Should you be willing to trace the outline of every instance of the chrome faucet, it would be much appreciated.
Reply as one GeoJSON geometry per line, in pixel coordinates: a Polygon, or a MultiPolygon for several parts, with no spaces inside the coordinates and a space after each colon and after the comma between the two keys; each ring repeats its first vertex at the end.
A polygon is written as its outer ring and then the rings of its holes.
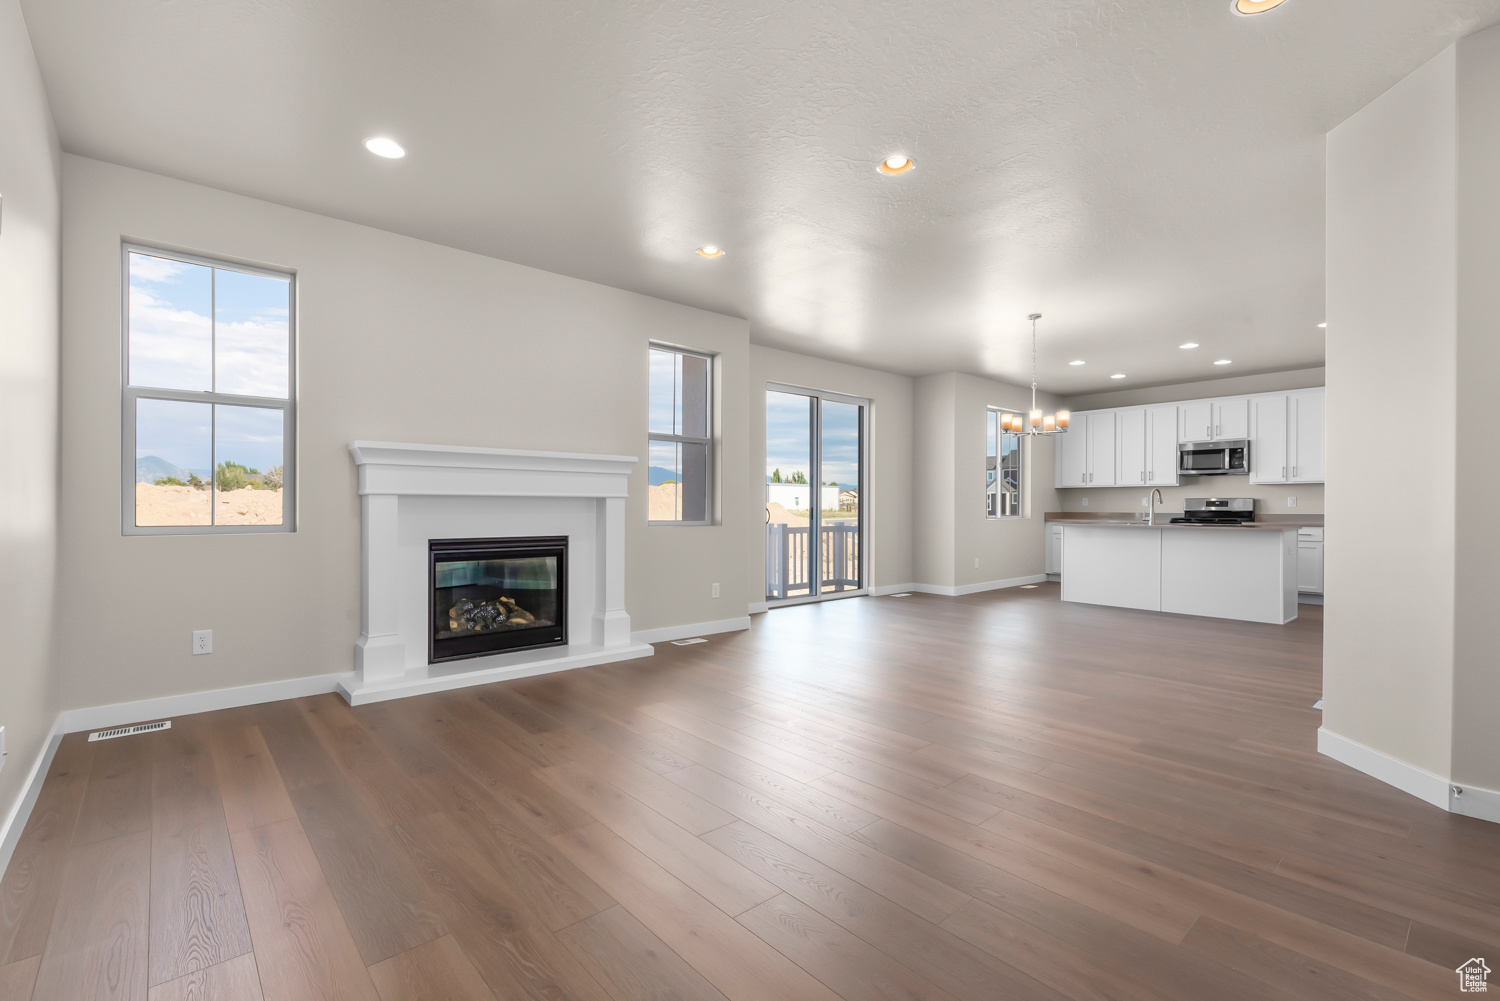
{"type": "Polygon", "coordinates": [[[1154,488],[1148,498],[1149,507],[1148,522],[1148,526],[1154,525],[1154,518],[1155,506],[1158,502],[1164,504],[1164,499],[1159,488],[1154,488]]]}

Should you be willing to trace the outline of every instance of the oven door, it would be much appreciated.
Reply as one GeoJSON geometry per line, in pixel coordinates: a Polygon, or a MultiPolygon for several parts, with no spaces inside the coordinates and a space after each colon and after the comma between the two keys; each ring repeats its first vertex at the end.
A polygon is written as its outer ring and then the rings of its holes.
{"type": "Polygon", "coordinates": [[[1182,445],[1179,450],[1179,463],[1178,470],[1181,475],[1197,476],[1208,475],[1225,475],[1230,471],[1229,467],[1230,457],[1229,450],[1223,446],[1211,447],[1182,445]]]}

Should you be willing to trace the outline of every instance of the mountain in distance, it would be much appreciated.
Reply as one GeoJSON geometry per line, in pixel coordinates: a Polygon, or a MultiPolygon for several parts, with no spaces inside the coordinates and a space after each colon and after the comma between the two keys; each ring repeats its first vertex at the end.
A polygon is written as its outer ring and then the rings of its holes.
{"type": "Polygon", "coordinates": [[[651,465],[648,469],[648,482],[650,486],[656,486],[665,483],[677,482],[678,476],[674,470],[659,466],[651,465]]]}
{"type": "Polygon", "coordinates": [[[196,473],[200,478],[207,479],[211,476],[209,470],[186,470],[155,455],[138,457],[136,465],[136,482],[153,483],[157,480],[166,477],[175,477],[185,482],[188,480],[190,473],[196,473]]]}

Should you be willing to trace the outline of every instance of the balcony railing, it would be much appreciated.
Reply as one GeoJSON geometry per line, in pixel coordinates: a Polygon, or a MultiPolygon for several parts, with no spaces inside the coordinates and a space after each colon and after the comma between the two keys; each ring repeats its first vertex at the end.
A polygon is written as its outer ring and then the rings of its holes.
{"type": "MultiPolygon", "coordinates": [[[[766,568],[765,573],[767,601],[812,595],[814,591],[809,581],[811,571],[808,551],[811,527],[769,523],[766,527],[766,568]]],[[[862,560],[859,525],[855,523],[835,522],[821,526],[817,558],[819,581],[817,593],[831,593],[859,588],[861,584],[862,560]]]]}

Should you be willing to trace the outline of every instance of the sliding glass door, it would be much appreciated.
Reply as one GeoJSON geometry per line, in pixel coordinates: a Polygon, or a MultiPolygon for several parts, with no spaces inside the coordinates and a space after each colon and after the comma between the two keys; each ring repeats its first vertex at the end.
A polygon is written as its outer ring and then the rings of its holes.
{"type": "Polygon", "coordinates": [[[863,515],[865,431],[867,401],[792,387],[771,386],[766,393],[766,600],[815,599],[864,587],[864,528],[863,515]]]}

